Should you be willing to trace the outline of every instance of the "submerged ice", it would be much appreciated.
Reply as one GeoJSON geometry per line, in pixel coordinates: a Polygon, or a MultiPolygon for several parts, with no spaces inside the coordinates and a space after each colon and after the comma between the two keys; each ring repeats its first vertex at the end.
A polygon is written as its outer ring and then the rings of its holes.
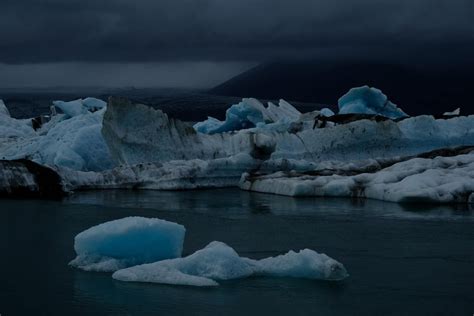
{"type": "Polygon", "coordinates": [[[177,285],[200,286],[218,286],[218,281],[238,279],[253,276],[282,277],[289,277],[326,280],[341,280],[347,277],[348,273],[342,264],[324,254],[320,254],[312,250],[307,249],[297,252],[291,251],[286,254],[259,260],[255,260],[239,256],[235,250],[222,242],[213,241],[204,248],[186,257],[167,260],[131,267],[117,271],[113,274],[113,278],[121,281],[136,282],[146,282],[177,285]]]}
{"type": "Polygon", "coordinates": [[[185,228],[181,225],[163,220],[154,218],[132,217],[127,217],[98,225],[90,228],[78,234],[75,238],[74,247],[77,257],[69,263],[70,265],[88,271],[112,271],[139,264],[152,262],[160,260],[180,257],[182,251],[185,233],[185,228]]]}

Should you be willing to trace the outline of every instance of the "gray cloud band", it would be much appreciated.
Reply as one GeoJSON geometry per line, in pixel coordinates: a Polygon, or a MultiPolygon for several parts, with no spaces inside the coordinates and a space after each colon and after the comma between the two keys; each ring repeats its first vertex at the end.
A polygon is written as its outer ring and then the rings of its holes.
{"type": "Polygon", "coordinates": [[[140,61],[213,60],[244,60],[260,61],[278,58],[308,57],[321,55],[340,56],[373,54],[378,56],[409,55],[414,51],[432,47],[441,47],[447,51],[454,45],[461,45],[468,50],[474,45],[474,2],[470,0],[339,0],[325,1],[303,0],[179,0],[154,1],[150,0],[127,1],[123,0],[3,0],[0,4],[0,63],[26,63],[68,61],[108,61],[119,62],[140,61]]]}

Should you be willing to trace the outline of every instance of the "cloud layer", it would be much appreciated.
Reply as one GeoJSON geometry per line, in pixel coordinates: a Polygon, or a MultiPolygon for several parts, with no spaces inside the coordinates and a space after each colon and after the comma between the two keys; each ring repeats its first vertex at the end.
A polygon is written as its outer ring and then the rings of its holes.
{"type": "Polygon", "coordinates": [[[283,58],[318,56],[344,56],[359,55],[396,56],[418,51],[462,47],[464,51],[472,48],[474,39],[474,2],[470,0],[241,0],[60,0],[3,0],[0,4],[0,63],[105,62],[154,62],[207,60],[212,61],[261,61],[283,58]]]}

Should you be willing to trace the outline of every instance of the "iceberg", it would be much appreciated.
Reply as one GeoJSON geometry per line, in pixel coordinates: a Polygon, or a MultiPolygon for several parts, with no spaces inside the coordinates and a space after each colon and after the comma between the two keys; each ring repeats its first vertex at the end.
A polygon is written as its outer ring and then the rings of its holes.
{"type": "Polygon", "coordinates": [[[74,117],[80,115],[86,114],[89,112],[94,112],[102,109],[106,107],[107,103],[104,101],[96,98],[88,97],[84,99],[79,99],[67,102],[63,101],[53,101],[53,105],[60,109],[66,116],[68,118],[74,117]]]}
{"type": "Polygon", "coordinates": [[[335,115],[335,114],[331,109],[327,108],[324,108],[320,110],[320,114],[326,117],[330,117],[335,115]]]}
{"type": "Polygon", "coordinates": [[[180,257],[181,256],[185,233],[185,228],[181,225],[163,220],[154,218],[132,217],[127,217],[98,225],[90,228],[78,234],[75,238],[74,247],[77,257],[69,263],[72,266],[87,271],[111,272],[131,266],[161,260],[180,257]]]}
{"type": "Polygon", "coordinates": [[[218,286],[217,281],[239,279],[254,276],[281,277],[289,277],[336,281],[345,279],[349,275],[342,264],[324,254],[320,254],[312,250],[307,249],[296,252],[291,251],[284,255],[258,260],[240,257],[234,249],[221,242],[214,241],[204,248],[186,257],[167,260],[132,267],[116,271],[112,276],[116,280],[131,282],[146,282],[177,285],[198,286],[218,286]]]}
{"type": "MultiPolygon", "coordinates": [[[[0,98],[0,150],[4,144],[17,141],[23,138],[33,136],[35,133],[30,120],[18,119],[12,118],[4,102],[0,98]]],[[[0,153],[0,159],[2,159],[1,152],[0,153]]]]}
{"type": "Polygon", "coordinates": [[[65,195],[62,185],[61,177],[52,169],[45,167],[28,160],[13,160],[15,161],[0,160],[0,197],[27,198],[31,198],[40,199],[44,198],[53,199],[59,199],[65,195]]]}
{"type": "MultiPolygon", "coordinates": [[[[452,156],[428,158],[417,157],[394,163],[380,161],[369,164],[362,164],[345,169],[334,169],[335,163],[326,169],[314,170],[307,172],[281,171],[264,175],[252,175],[248,173],[243,175],[240,182],[240,188],[245,190],[291,196],[343,197],[360,198],[368,198],[403,203],[421,202],[438,203],[472,203],[471,198],[474,191],[474,147],[461,149],[458,154],[452,156]]],[[[330,165],[327,161],[325,165],[330,165]]]]}
{"type": "Polygon", "coordinates": [[[389,120],[379,122],[365,119],[344,124],[328,125],[324,128],[313,128],[314,121],[305,121],[294,131],[286,129],[254,128],[226,133],[218,133],[210,135],[196,132],[191,126],[178,120],[172,119],[162,112],[143,105],[134,105],[130,101],[119,98],[112,98],[105,113],[102,132],[116,164],[133,165],[150,162],[166,162],[176,160],[209,160],[227,158],[243,153],[263,161],[285,160],[297,160],[308,163],[320,163],[326,161],[340,161],[348,163],[352,161],[415,155],[442,148],[474,145],[474,116],[458,117],[447,120],[426,116],[408,118],[398,122],[389,120]]]}
{"type": "Polygon", "coordinates": [[[348,93],[343,96],[338,100],[339,114],[371,114],[384,116],[393,119],[398,119],[407,117],[409,116],[394,104],[388,100],[387,96],[378,89],[365,86],[350,89],[348,93]]]}
{"type": "Polygon", "coordinates": [[[89,110],[90,112],[94,112],[102,109],[106,107],[107,105],[108,104],[104,101],[103,100],[91,97],[88,97],[82,100],[82,102],[83,106],[89,110]]]}
{"type": "Polygon", "coordinates": [[[9,111],[4,102],[1,98],[0,100],[0,116],[6,116],[10,117],[10,115],[9,111]]]}
{"type": "Polygon", "coordinates": [[[260,126],[263,126],[268,123],[287,122],[297,121],[301,113],[290,104],[282,99],[277,106],[269,101],[267,109],[258,100],[251,98],[245,98],[239,103],[231,106],[226,112],[226,118],[223,122],[211,117],[210,117],[205,121],[196,123],[193,128],[198,132],[208,134],[222,133],[252,128],[260,126]]]}
{"type": "Polygon", "coordinates": [[[459,116],[461,112],[461,109],[460,108],[456,108],[455,110],[448,112],[443,113],[443,116],[459,116]]]}
{"type": "Polygon", "coordinates": [[[98,171],[112,168],[114,165],[110,156],[108,148],[102,136],[102,121],[105,109],[92,113],[88,112],[69,118],[65,115],[57,115],[35,132],[29,123],[4,116],[0,116],[0,122],[5,122],[1,128],[10,138],[4,141],[0,135],[0,158],[9,160],[22,159],[28,159],[38,163],[54,167],[66,167],[74,170],[93,171],[98,171]]]}
{"type": "Polygon", "coordinates": [[[58,108],[65,114],[66,118],[76,117],[75,116],[87,114],[88,111],[86,107],[84,107],[81,99],[77,100],[71,101],[66,102],[64,101],[53,101],[53,105],[58,108]]]}

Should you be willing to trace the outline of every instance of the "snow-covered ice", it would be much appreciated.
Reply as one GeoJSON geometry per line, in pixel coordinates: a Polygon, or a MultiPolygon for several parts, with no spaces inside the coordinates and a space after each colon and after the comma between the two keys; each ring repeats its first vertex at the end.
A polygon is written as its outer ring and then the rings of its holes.
{"type": "Polygon", "coordinates": [[[64,114],[53,116],[51,120],[35,132],[31,126],[31,120],[18,120],[5,116],[0,116],[1,129],[4,133],[0,138],[0,158],[12,160],[26,158],[41,164],[51,166],[66,167],[74,170],[95,171],[109,169],[114,166],[107,146],[101,134],[103,116],[105,109],[92,113],[88,112],[69,118],[64,114]]]}
{"type": "Polygon", "coordinates": [[[378,89],[366,86],[353,88],[338,100],[339,114],[351,114],[355,113],[360,114],[376,114],[393,119],[407,117],[409,116],[394,104],[388,100],[387,96],[378,89]]]}
{"type": "MultiPolygon", "coordinates": [[[[355,168],[348,175],[340,174],[332,170],[333,175],[325,175],[320,171],[320,175],[316,175],[294,172],[281,172],[260,176],[243,175],[239,187],[246,190],[292,196],[320,196],[343,197],[359,197],[376,199],[395,202],[425,202],[448,203],[469,203],[469,197],[474,191],[474,152],[451,157],[415,158],[400,162],[376,172],[365,172],[357,173],[355,168]]],[[[370,168],[365,168],[361,170],[370,170],[370,168]]]]}
{"type": "Polygon", "coordinates": [[[167,259],[176,258],[181,256],[185,233],[185,228],[181,225],[163,220],[154,218],[132,217],[127,217],[98,225],[90,228],[78,234],[75,238],[74,246],[77,256],[69,265],[88,271],[98,271],[109,272],[135,265],[167,259]]]}
{"type": "Polygon", "coordinates": [[[146,282],[166,284],[196,286],[218,286],[217,281],[224,280],[240,279],[252,276],[290,277],[325,280],[341,280],[347,277],[348,273],[342,264],[324,254],[320,254],[312,250],[306,249],[296,252],[291,251],[284,255],[258,260],[240,257],[234,249],[223,243],[214,241],[204,248],[186,257],[161,261],[149,264],[140,265],[116,271],[112,277],[120,281],[137,282],[146,282]]]}
{"type": "Polygon", "coordinates": [[[75,116],[87,114],[88,111],[86,107],[84,107],[81,99],[77,100],[71,101],[53,101],[53,104],[63,112],[67,118],[75,117],[75,116]]]}
{"type": "Polygon", "coordinates": [[[88,97],[84,99],[79,99],[71,101],[53,101],[53,105],[60,109],[65,114],[67,118],[73,117],[79,115],[87,114],[89,112],[94,112],[101,109],[105,108],[107,104],[105,101],[96,98],[88,97]]]}

